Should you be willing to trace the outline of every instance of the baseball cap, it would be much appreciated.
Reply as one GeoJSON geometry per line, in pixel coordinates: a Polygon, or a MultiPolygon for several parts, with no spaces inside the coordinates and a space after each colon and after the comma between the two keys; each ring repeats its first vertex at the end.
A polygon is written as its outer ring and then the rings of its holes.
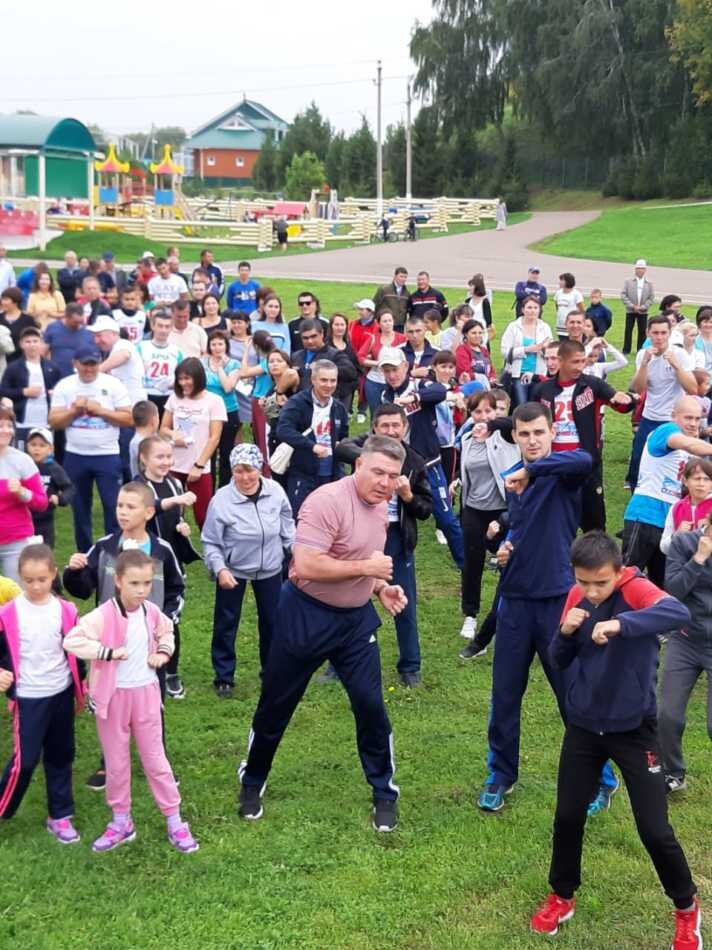
{"type": "Polygon", "coordinates": [[[97,333],[107,330],[120,333],[120,328],[117,322],[110,316],[106,314],[102,314],[97,317],[96,322],[86,327],[90,332],[97,333]]]}
{"type": "Polygon", "coordinates": [[[141,260],[154,259],[156,255],[152,252],[147,250],[141,255],[141,260]]]}
{"type": "Polygon", "coordinates": [[[528,272],[531,273],[540,273],[540,269],[538,265],[534,264],[529,266],[528,272]]]}
{"type": "Polygon", "coordinates": [[[102,259],[105,261],[110,261],[114,259],[114,255],[112,251],[105,251],[102,255],[102,259]]]}
{"type": "Polygon", "coordinates": [[[405,354],[401,348],[393,347],[384,347],[381,351],[379,358],[378,365],[379,369],[385,365],[398,366],[407,361],[405,354]]]}
{"type": "Polygon", "coordinates": [[[647,268],[647,264],[645,260],[641,258],[635,261],[635,268],[647,268]]]}
{"type": "Polygon", "coordinates": [[[100,363],[104,360],[101,351],[95,346],[88,345],[79,348],[75,354],[75,358],[79,363],[84,365],[94,363],[100,363]]]}
{"type": "Polygon", "coordinates": [[[53,435],[50,429],[46,427],[35,427],[30,430],[26,438],[26,442],[36,436],[42,438],[48,445],[53,446],[53,435]]]}
{"type": "Polygon", "coordinates": [[[364,298],[355,303],[354,306],[357,309],[370,309],[371,311],[375,311],[375,305],[372,299],[364,298]]]}

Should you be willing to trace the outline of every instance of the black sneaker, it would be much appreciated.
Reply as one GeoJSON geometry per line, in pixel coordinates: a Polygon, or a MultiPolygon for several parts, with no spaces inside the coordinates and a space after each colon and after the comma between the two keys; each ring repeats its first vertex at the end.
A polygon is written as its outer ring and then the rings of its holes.
{"type": "Polygon", "coordinates": [[[221,682],[214,685],[214,689],[218,697],[222,699],[227,699],[232,698],[234,689],[233,685],[229,683],[225,683],[221,682]]]}
{"type": "Polygon", "coordinates": [[[260,787],[240,785],[238,815],[245,820],[255,821],[263,817],[263,808],[261,798],[261,791],[260,787]]]}
{"type": "Polygon", "coordinates": [[[86,787],[93,791],[101,791],[105,789],[106,785],[106,771],[102,767],[93,772],[86,781],[86,787]]]}
{"type": "Polygon", "coordinates": [[[185,698],[186,692],[183,683],[177,674],[170,674],[166,676],[166,692],[169,697],[176,700],[180,700],[185,698]]]}
{"type": "Polygon", "coordinates": [[[383,833],[391,832],[396,829],[398,822],[398,811],[397,802],[393,800],[377,799],[374,804],[372,824],[375,831],[383,833]]]}
{"type": "Polygon", "coordinates": [[[668,794],[672,794],[683,791],[687,788],[687,783],[684,775],[680,776],[676,775],[668,774],[665,777],[666,791],[668,794]]]}
{"type": "Polygon", "coordinates": [[[422,685],[421,673],[416,671],[414,672],[405,672],[400,675],[400,681],[403,686],[409,689],[417,688],[422,685]]]}
{"type": "Polygon", "coordinates": [[[483,656],[487,653],[487,646],[482,647],[475,636],[459,653],[459,657],[464,660],[468,660],[483,656]]]}

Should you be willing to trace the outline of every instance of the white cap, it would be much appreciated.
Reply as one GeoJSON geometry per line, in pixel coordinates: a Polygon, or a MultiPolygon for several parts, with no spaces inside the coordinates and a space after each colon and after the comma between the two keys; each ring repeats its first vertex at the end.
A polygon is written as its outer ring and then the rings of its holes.
{"type": "Polygon", "coordinates": [[[120,328],[118,324],[111,316],[104,314],[98,316],[95,322],[87,327],[90,332],[97,333],[108,330],[120,334],[120,328]]]}
{"type": "Polygon", "coordinates": [[[368,309],[375,312],[375,305],[372,299],[364,298],[355,303],[354,306],[357,309],[368,309]]]}
{"type": "Polygon", "coordinates": [[[155,259],[156,255],[152,252],[147,250],[142,255],[140,260],[155,259]]]}
{"type": "Polygon", "coordinates": [[[635,261],[635,268],[647,268],[647,264],[645,260],[641,258],[635,261]]]}
{"type": "Polygon", "coordinates": [[[402,348],[394,347],[383,347],[380,353],[378,363],[378,368],[381,368],[386,365],[394,366],[398,366],[407,361],[405,354],[402,348]]]}

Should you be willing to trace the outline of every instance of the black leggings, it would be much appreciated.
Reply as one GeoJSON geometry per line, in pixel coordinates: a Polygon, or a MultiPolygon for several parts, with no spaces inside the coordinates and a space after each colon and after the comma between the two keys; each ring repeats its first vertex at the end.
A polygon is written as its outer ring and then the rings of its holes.
{"type": "Polygon", "coordinates": [[[462,594],[461,599],[463,616],[476,617],[480,611],[482,578],[487,551],[486,532],[489,524],[500,516],[502,510],[480,510],[463,505],[461,509],[461,520],[464,549],[464,563],[462,573],[462,594]]]}
{"type": "MultiPolygon", "coordinates": [[[[174,651],[165,667],[165,671],[166,675],[177,675],[180,652],[180,647],[181,643],[180,632],[178,623],[175,623],[173,628],[174,638],[174,651]]],[[[165,699],[165,684],[162,682],[162,698],[165,699]]]]}
{"type": "Polygon", "coordinates": [[[655,720],[647,720],[636,729],[627,732],[599,734],[571,725],[567,726],[561,751],[558,777],[556,813],[554,823],[553,850],[549,881],[554,893],[565,899],[571,899],[580,885],[581,855],[588,806],[597,789],[602,768],[609,758],[619,767],[627,788],[639,836],[650,856],[665,892],[679,910],[689,908],[696,890],[685,856],[668,821],[665,781],[662,769],[655,720]]]}

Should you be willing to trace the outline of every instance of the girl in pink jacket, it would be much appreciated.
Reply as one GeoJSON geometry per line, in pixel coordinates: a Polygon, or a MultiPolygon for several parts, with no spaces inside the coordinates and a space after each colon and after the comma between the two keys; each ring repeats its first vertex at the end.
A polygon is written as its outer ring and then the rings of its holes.
{"type": "Polygon", "coordinates": [[[198,845],[180,814],[180,797],[173,773],[165,753],[162,738],[160,690],[156,671],[168,662],[174,648],[172,622],[148,599],[153,580],[153,562],[147,554],[135,549],[120,553],[115,566],[116,596],[86,615],[64,639],[65,650],[90,663],[88,685],[89,697],[94,707],[98,734],[106,762],[106,798],[113,815],[104,832],[93,844],[93,851],[104,852],[134,840],[136,835],[131,813],[131,772],[130,743],[133,735],[154,800],[166,818],[168,840],[180,853],[198,851],[198,845]]]}

